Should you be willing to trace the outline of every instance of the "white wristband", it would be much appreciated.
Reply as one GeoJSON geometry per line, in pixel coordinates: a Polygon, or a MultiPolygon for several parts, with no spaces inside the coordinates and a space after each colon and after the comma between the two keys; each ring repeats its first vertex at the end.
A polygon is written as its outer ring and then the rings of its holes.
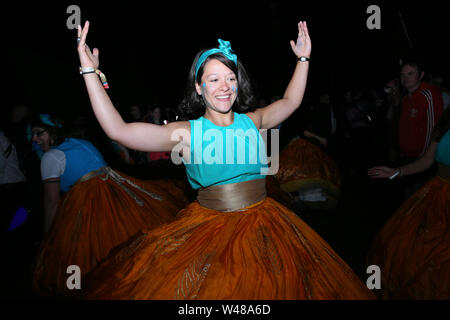
{"type": "Polygon", "coordinates": [[[105,89],[108,89],[109,87],[105,75],[98,69],[93,68],[95,67],[79,67],[79,71],[81,75],[92,73],[96,73],[100,77],[102,84],[105,89]]]}
{"type": "Polygon", "coordinates": [[[79,67],[79,70],[80,74],[87,73],[91,73],[96,71],[95,68],[91,67],[79,67]]]}
{"type": "Polygon", "coordinates": [[[400,174],[400,170],[397,170],[393,175],[389,177],[390,180],[394,179],[396,176],[400,174]]]}

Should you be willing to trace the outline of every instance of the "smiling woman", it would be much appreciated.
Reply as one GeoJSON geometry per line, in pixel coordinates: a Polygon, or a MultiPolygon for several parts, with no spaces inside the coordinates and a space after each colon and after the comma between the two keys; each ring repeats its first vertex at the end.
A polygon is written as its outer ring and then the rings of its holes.
{"type": "Polygon", "coordinates": [[[237,92],[237,81],[234,73],[222,63],[217,60],[212,60],[208,62],[208,74],[204,74],[204,81],[201,86],[196,82],[196,90],[199,95],[202,95],[205,102],[208,106],[204,112],[208,113],[209,108],[220,113],[225,113],[229,111],[236,100],[237,92]]]}
{"type": "MultiPolygon", "coordinates": [[[[294,72],[283,97],[269,105],[255,108],[251,84],[241,63],[231,49],[230,43],[219,39],[219,47],[200,51],[196,56],[189,72],[186,95],[180,107],[184,120],[161,125],[142,123],[125,123],[95,74],[87,73],[83,76],[94,113],[106,134],[126,146],[144,151],[171,151],[179,141],[171,138],[175,131],[182,130],[187,133],[182,139],[183,161],[193,158],[194,162],[186,166],[186,172],[192,188],[198,191],[197,199],[177,214],[177,218],[172,222],[151,230],[145,230],[115,249],[86,277],[85,292],[90,299],[354,299],[372,299],[373,295],[326,242],[290,210],[266,195],[265,176],[260,173],[264,162],[237,164],[195,162],[195,155],[210,147],[211,141],[204,138],[203,131],[222,132],[216,136],[226,137],[226,129],[252,131],[257,139],[243,139],[242,151],[249,147],[257,150],[259,130],[273,128],[288,118],[301,104],[306,87],[311,43],[305,22],[299,22],[297,40],[289,42],[297,60],[294,72]]],[[[81,67],[98,69],[99,65],[99,49],[90,50],[86,43],[89,26],[87,21],[77,34],[80,38],[78,49],[81,67]]],[[[231,153],[226,142],[221,149],[222,158],[231,153]]]]}
{"type": "MultiPolygon", "coordinates": [[[[200,51],[195,58],[188,76],[188,82],[184,98],[178,107],[178,111],[181,119],[196,119],[204,115],[208,110],[207,106],[215,107],[216,102],[219,107],[218,111],[229,111],[232,107],[235,112],[243,113],[256,110],[256,102],[254,90],[248,74],[246,70],[239,60],[234,61],[230,60],[216,50],[215,51],[207,50],[200,51]],[[205,74],[206,65],[209,71],[205,74]]],[[[227,52],[233,51],[229,47],[227,52]]],[[[228,43],[218,39],[223,43],[228,43]]]]}

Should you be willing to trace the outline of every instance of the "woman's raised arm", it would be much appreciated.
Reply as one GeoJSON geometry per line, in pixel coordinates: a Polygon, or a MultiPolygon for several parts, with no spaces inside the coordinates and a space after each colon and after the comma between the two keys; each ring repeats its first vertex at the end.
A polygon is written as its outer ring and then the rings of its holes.
{"type": "MultiPolygon", "coordinates": [[[[309,64],[309,60],[303,61],[298,60],[294,73],[289,83],[282,99],[276,101],[266,107],[257,110],[252,114],[248,115],[257,123],[257,127],[265,129],[270,129],[276,127],[290,116],[300,105],[303,99],[306,87],[309,64]]],[[[311,43],[306,22],[298,22],[298,36],[296,42],[290,41],[291,47],[297,58],[303,57],[310,58],[311,48],[311,43]]]]}
{"type": "Polygon", "coordinates": [[[83,74],[89,97],[94,113],[102,128],[109,138],[131,149],[142,151],[170,151],[179,142],[172,139],[173,131],[179,129],[189,129],[189,122],[174,122],[163,126],[147,123],[126,123],[114,106],[96,73],[88,70],[98,70],[99,64],[99,50],[95,47],[92,52],[86,43],[86,40],[89,29],[89,23],[87,20],[84,27],[79,26],[78,31],[78,51],[81,67],[88,72],[83,74]]]}

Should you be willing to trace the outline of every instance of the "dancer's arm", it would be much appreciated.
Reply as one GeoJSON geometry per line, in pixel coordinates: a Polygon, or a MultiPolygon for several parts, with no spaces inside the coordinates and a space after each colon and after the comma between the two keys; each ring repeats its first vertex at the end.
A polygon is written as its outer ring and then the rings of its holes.
{"type": "MultiPolygon", "coordinates": [[[[131,149],[142,151],[170,151],[178,142],[171,139],[172,133],[178,129],[188,130],[189,126],[189,122],[173,122],[166,125],[158,125],[147,123],[126,123],[114,106],[102,85],[96,73],[89,73],[83,75],[89,96],[90,101],[95,115],[101,126],[109,138],[131,149]]],[[[80,39],[78,50],[80,61],[82,67],[92,67],[97,69],[99,65],[99,50],[95,47],[92,53],[86,43],[86,39],[89,28],[89,23],[87,20],[83,28],[79,27],[78,32],[80,39]]]]}
{"type": "Polygon", "coordinates": [[[415,161],[407,165],[396,168],[392,168],[383,166],[379,167],[374,167],[368,170],[368,175],[372,178],[389,178],[394,176],[398,171],[398,177],[403,176],[410,175],[422,172],[430,168],[434,162],[436,150],[439,143],[432,141],[426,152],[422,157],[415,161]]]}
{"type": "MultiPolygon", "coordinates": [[[[293,75],[289,83],[282,99],[276,101],[266,107],[259,109],[252,113],[248,114],[259,128],[268,129],[276,127],[290,116],[300,105],[303,99],[306,86],[309,66],[309,61],[304,62],[298,61],[293,75]]],[[[311,43],[306,22],[298,22],[298,35],[297,42],[290,41],[291,47],[296,56],[299,57],[304,56],[310,58],[311,48],[311,43]]]]}
{"type": "Polygon", "coordinates": [[[60,177],[56,178],[50,178],[43,181],[44,183],[44,232],[48,232],[51,226],[54,219],[59,202],[60,198],[60,177]]]}

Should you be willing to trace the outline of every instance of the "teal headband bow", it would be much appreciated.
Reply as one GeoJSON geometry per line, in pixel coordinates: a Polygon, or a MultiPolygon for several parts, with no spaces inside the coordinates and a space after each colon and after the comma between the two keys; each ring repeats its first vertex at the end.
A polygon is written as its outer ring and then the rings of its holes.
{"type": "Polygon", "coordinates": [[[41,121],[45,124],[55,127],[62,127],[62,126],[59,122],[53,121],[52,120],[50,115],[48,114],[39,114],[39,117],[41,121]]]}
{"type": "MultiPolygon", "coordinates": [[[[39,118],[44,124],[55,127],[62,127],[61,123],[54,121],[52,121],[51,116],[48,114],[39,114],[39,118]]],[[[27,137],[28,141],[31,141],[32,136],[31,132],[31,128],[29,124],[27,127],[27,137]]]]}
{"type": "Polygon", "coordinates": [[[232,61],[237,65],[237,56],[234,54],[229,41],[225,41],[221,39],[218,39],[219,44],[219,48],[215,48],[208,50],[201,55],[198,60],[196,66],[195,74],[195,78],[197,78],[197,74],[199,69],[206,59],[211,55],[216,53],[220,53],[222,54],[228,59],[232,61]]]}

